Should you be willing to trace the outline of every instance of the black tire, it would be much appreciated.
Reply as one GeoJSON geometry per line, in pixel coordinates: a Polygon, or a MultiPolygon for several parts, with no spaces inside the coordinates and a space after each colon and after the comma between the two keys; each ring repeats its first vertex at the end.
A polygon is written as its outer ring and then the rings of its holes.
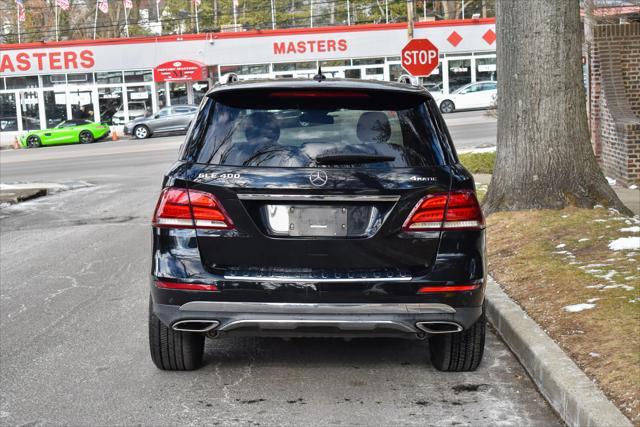
{"type": "Polygon", "coordinates": [[[41,141],[39,137],[35,135],[31,135],[27,137],[27,148],[37,148],[42,146],[41,141]]]}
{"type": "Polygon", "coordinates": [[[89,131],[81,131],[79,135],[79,141],[84,144],[94,143],[94,138],[92,133],[89,131]]]}
{"type": "Polygon", "coordinates": [[[153,313],[151,300],[150,299],[149,310],[149,320],[148,324],[149,332],[149,341],[151,357],[154,364],[161,370],[185,371],[198,369],[202,363],[204,348],[205,336],[201,334],[175,331],[163,324],[157,316],[153,313]]]}
{"type": "Polygon", "coordinates": [[[433,335],[429,337],[429,344],[431,359],[433,366],[440,371],[457,372],[473,371],[477,369],[483,357],[485,340],[486,324],[486,320],[483,309],[483,314],[469,329],[457,333],[433,335]]]}
{"type": "Polygon", "coordinates": [[[132,133],[136,139],[145,139],[149,137],[150,133],[149,128],[143,125],[139,125],[134,128],[132,133]]]}
{"type": "Polygon", "coordinates": [[[455,111],[455,104],[450,100],[444,100],[440,105],[440,111],[443,113],[451,113],[455,111]]]}

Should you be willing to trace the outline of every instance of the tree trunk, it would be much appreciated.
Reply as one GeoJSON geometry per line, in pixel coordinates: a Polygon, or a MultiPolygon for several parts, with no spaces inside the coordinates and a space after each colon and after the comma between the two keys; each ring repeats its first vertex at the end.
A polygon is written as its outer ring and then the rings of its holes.
{"type": "Polygon", "coordinates": [[[497,0],[497,39],[498,111],[497,154],[494,172],[484,204],[485,212],[549,208],[559,209],[569,205],[581,207],[592,207],[597,204],[614,208],[631,215],[608,184],[594,156],[587,124],[585,94],[582,75],[579,0],[497,0]]]}

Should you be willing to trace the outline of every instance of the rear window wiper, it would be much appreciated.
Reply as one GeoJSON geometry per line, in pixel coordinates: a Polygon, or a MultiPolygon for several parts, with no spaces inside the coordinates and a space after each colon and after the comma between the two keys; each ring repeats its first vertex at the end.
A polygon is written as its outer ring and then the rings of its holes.
{"type": "Polygon", "coordinates": [[[395,156],[370,154],[324,154],[322,155],[318,155],[315,159],[317,163],[322,164],[362,164],[366,163],[389,162],[395,160],[395,156]]]}

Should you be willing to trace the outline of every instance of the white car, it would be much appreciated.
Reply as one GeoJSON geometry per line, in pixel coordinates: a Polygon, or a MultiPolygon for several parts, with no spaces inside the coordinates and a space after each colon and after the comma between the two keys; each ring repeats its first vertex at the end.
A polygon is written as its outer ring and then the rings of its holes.
{"type": "MultiPolygon", "coordinates": [[[[140,117],[143,117],[149,113],[150,111],[146,102],[144,101],[130,101],[128,106],[129,120],[133,120],[140,117]]],[[[124,107],[125,106],[121,105],[113,116],[112,119],[112,123],[115,125],[125,125],[125,118],[124,107]]]]}
{"type": "Polygon", "coordinates": [[[450,113],[456,110],[469,109],[489,108],[495,101],[497,90],[497,81],[484,81],[467,84],[447,95],[443,94],[432,94],[442,113],[450,113]]]}

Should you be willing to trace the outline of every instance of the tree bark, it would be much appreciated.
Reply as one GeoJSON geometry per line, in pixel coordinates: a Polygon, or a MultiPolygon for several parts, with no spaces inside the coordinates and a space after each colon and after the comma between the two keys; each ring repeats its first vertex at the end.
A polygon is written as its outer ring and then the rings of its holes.
{"type": "Polygon", "coordinates": [[[586,103],[581,64],[581,35],[579,11],[579,0],[497,0],[497,19],[498,131],[496,163],[490,186],[483,205],[486,212],[538,209],[560,209],[567,206],[592,207],[597,204],[615,208],[627,214],[632,213],[624,206],[606,180],[595,158],[591,145],[586,113],[586,103]]]}

